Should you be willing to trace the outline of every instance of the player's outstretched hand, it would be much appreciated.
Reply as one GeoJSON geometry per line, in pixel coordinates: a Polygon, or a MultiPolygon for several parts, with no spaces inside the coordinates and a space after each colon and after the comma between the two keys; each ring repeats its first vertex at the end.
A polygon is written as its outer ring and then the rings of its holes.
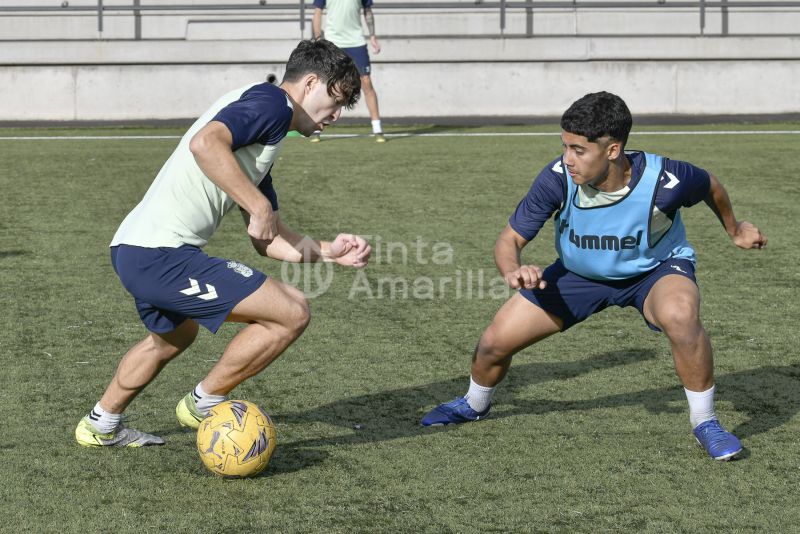
{"type": "Polygon", "coordinates": [[[749,222],[745,221],[742,221],[737,223],[735,234],[732,238],[735,245],[741,248],[746,249],[754,248],[759,249],[764,248],[767,244],[767,238],[756,226],[749,222]]]}
{"type": "Polygon", "coordinates": [[[277,217],[270,205],[265,212],[259,213],[254,213],[250,214],[247,233],[253,238],[257,240],[266,242],[268,244],[272,242],[278,234],[277,227],[277,217]]]}
{"type": "Polygon", "coordinates": [[[505,282],[513,289],[535,289],[533,288],[544,289],[547,283],[542,279],[543,273],[540,267],[533,265],[524,265],[519,268],[504,275],[505,282]]]}
{"type": "Polygon", "coordinates": [[[341,265],[361,268],[367,265],[371,252],[371,247],[365,239],[359,236],[351,234],[339,234],[330,245],[330,251],[331,257],[337,263],[341,265]]]}

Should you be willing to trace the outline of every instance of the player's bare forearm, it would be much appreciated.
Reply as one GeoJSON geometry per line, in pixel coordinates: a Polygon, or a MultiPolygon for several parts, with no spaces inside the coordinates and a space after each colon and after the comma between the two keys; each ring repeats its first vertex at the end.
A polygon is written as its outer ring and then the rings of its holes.
{"type": "Polygon", "coordinates": [[[736,231],[737,222],[733,212],[732,205],[726,190],[714,175],[709,174],[710,180],[710,189],[705,201],[706,203],[715,214],[723,226],[726,232],[732,237],[736,231]]]}
{"type": "Polygon", "coordinates": [[[511,226],[507,225],[501,233],[495,244],[494,254],[497,267],[506,283],[513,289],[522,289],[544,288],[546,284],[542,278],[543,274],[542,270],[536,265],[522,265],[521,258],[521,251],[527,245],[528,241],[515,231],[511,226]]]}
{"type": "MultiPolygon", "coordinates": [[[[321,261],[326,259],[325,251],[329,248],[329,243],[315,240],[303,235],[289,227],[279,219],[277,223],[278,234],[274,240],[263,247],[264,251],[268,257],[281,261],[287,261],[297,263],[311,263],[321,261]]],[[[256,246],[257,249],[261,247],[256,246]]]]}
{"type": "Polygon", "coordinates": [[[715,214],[736,246],[745,249],[763,249],[767,244],[767,237],[752,223],[745,221],[737,221],[734,215],[732,205],[726,190],[714,176],[710,175],[711,186],[705,201],[715,214]]]}
{"type": "Polygon", "coordinates": [[[507,224],[498,237],[494,249],[495,262],[502,276],[519,269],[521,265],[521,251],[527,245],[528,241],[518,234],[511,226],[507,224]]]}
{"type": "Polygon", "coordinates": [[[501,275],[517,270],[520,266],[521,249],[516,244],[514,240],[508,236],[504,230],[498,238],[495,244],[494,251],[495,263],[501,275]]]}
{"type": "Polygon", "coordinates": [[[368,31],[368,35],[371,37],[375,36],[375,30],[374,17],[373,12],[371,8],[364,8],[364,15],[365,21],[368,31]]]}
{"type": "Polygon", "coordinates": [[[260,251],[263,250],[263,255],[279,261],[285,261],[295,263],[313,263],[322,260],[324,255],[322,249],[321,242],[313,241],[309,239],[298,241],[291,241],[283,236],[279,235],[269,243],[263,242],[260,243],[254,242],[256,249],[260,251]]]}
{"type": "Polygon", "coordinates": [[[371,8],[365,8],[364,13],[365,21],[368,29],[369,39],[370,45],[371,43],[373,53],[378,54],[381,50],[381,46],[375,34],[374,16],[371,8]]]}
{"type": "Polygon", "coordinates": [[[315,8],[312,20],[312,30],[314,38],[318,39],[323,37],[322,25],[322,21],[323,11],[319,8],[315,8]]]}
{"type": "MultiPolygon", "coordinates": [[[[344,266],[359,268],[366,266],[369,260],[371,249],[370,245],[362,238],[353,234],[338,234],[334,241],[328,241],[314,240],[295,231],[281,221],[278,216],[277,221],[278,232],[275,238],[270,241],[262,241],[251,237],[251,242],[258,253],[276,260],[297,263],[334,262],[344,266]]],[[[248,222],[248,214],[242,210],[246,225],[248,222]]]]}

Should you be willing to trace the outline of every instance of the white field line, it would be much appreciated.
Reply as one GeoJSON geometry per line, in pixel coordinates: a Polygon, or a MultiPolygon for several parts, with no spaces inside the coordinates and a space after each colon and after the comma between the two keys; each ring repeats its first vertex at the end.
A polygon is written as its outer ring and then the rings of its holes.
{"type": "MultiPolygon", "coordinates": [[[[535,137],[556,136],[561,135],[557,132],[442,132],[438,133],[424,133],[420,134],[410,133],[385,133],[386,137],[396,138],[411,137],[535,137]]],[[[182,136],[173,136],[131,135],[129,136],[0,136],[0,141],[33,141],[56,140],[169,140],[180,139],[182,136]]],[[[800,135],[800,130],[698,130],[696,131],[653,131],[631,132],[631,136],[658,135],[752,135],[800,135]]],[[[324,134],[325,138],[346,138],[369,137],[371,134],[324,134]]]]}
{"type": "Polygon", "coordinates": [[[38,141],[47,140],[146,140],[169,139],[180,139],[182,136],[24,136],[6,137],[0,136],[0,140],[34,140],[38,141]]]}

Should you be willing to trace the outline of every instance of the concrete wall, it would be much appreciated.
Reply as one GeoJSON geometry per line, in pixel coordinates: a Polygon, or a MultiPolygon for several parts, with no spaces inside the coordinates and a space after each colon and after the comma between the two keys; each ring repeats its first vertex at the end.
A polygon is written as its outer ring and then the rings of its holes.
{"type": "MultiPolygon", "coordinates": [[[[193,6],[192,11],[140,11],[137,19],[132,11],[104,11],[103,31],[99,33],[97,11],[16,12],[0,11],[0,35],[4,40],[77,39],[135,39],[137,24],[142,39],[276,39],[309,37],[311,10],[306,10],[306,29],[301,32],[299,7],[274,9],[279,4],[291,4],[288,0],[269,1],[260,9],[222,11],[203,9],[203,5],[226,3],[221,0],[170,0],[167,4],[193,6]]],[[[676,1],[666,0],[661,6],[653,1],[653,8],[602,9],[587,7],[576,9],[559,8],[507,9],[504,36],[526,35],[529,25],[536,36],[569,35],[696,35],[701,34],[701,17],[699,8],[670,7],[676,1]]],[[[377,32],[381,36],[500,36],[500,9],[476,7],[475,0],[448,0],[463,7],[453,9],[437,9],[434,2],[423,0],[379,0],[375,6],[377,32]],[[420,4],[418,9],[400,9],[391,7],[398,2],[420,4]]],[[[766,35],[797,34],[800,27],[800,7],[738,8],[733,5],[725,11],[715,7],[706,10],[703,34],[718,35],[726,29],[730,35],[766,35]]],[[[7,0],[2,5],[50,7],[60,5],[56,0],[7,0]]],[[[131,6],[133,0],[103,0],[106,7],[131,6]]],[[[96,0],[71,0],[71,7],[96,5],[96,0]]],[[[142,0],[144,5],[159,5],[151,0],[142,0]]],[[[257,2],[246,3],[257,8],[257,2]]]]}
{"type": "MultiPolygon", "coordinates": [[[[374,58],[374,79],[384,117],[431,116],[559,115],[574,98],[591,91],[608,90],[622,95],[636,114],[730,114],[795,113],[800,111],[800,37],[720,38],[699,37],[625,38],[585,38],[487,39],[386,39],[383,52],[374,58]]],[[[269,72],[281,76],[284,63],[297,40],[258,41],[163,41],[125,42],[103,41],[6,43],[0,52],[0,120],[133,120],[191,118],[201,114],[211,102],[228,90],[264,78],[269,72]]],[[[350,116],[367,116],[363,103],[350,116]]]]}

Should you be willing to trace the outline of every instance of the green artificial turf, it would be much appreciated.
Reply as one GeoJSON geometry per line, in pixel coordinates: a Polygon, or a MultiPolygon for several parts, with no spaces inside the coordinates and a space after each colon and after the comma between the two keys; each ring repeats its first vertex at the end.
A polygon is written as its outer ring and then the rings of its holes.
{"type": "MultiPolygon", "coordinates": [[[[145,335],[132,301],[112,271],[107,246],[120,221],[141,198],[178,138],[0,140],[0,278],[3,326],[0,336],[0,500],[8,532],[754,532],[788,532],[800,529],[796,482],[800,473],[800,360],[797,349],[799,255],[794,224],[800,217],[795,171],[798,135],[632,135],[628,146],[690,161],[713,172],[727,188],[738,217],[756,223],[771,240],[765,251],[738,251],[704,203],[682,212],[688,236],[697,249],[703,320],[715,350],[718,415],[746,446],[740,461],[714,463],[696,446],[666,338],[650,331],[634,309],[609,309],[518,354],[486,421],[445,430],[421,428],[418,420],[429,408],[466,392],[472,348],[510,291],[497,282],[492,253],[495,238],[540,169],[560,153],[559,127],[462,128],[460,132],[552,132],[554,136],[400,136],[380,146],[368,137],[326,137],[317,145],[289,138],[273,172],[284,222],[309,235],[328,240],[341,230],[372,236],[373,263],[361,272],[335,267],[296,271],[254,253],[238,213],[230,215],[208,245],[208,253],[241,261],[312,293],[312,322],[305,334],[266,371],[236,388],[233,396],[258,403],[275,419],[279,445],[264,475],[251,480],[221,480],[205,471],[196,454],[193,433],[178,427],[174,406],[205,374],[240,327],[228,323],[215,336],[205,332],[131,404],[132,426],[165,437],[166,446],[134,450],[85,449],[74,443],[74,426],[99,398],[124,351],[145,335]]],[[[50,129],[0,129],[0,137],[181,135],[177,129],[50,129]]],[[[551,223],[524,252],[525,261],[545,266],[554,260],[551,223]]],[[[458,129],[424,126],[388,129],[389,133],[448,133],[458,129]]],[[[799,130],[800,124],[756,125],[759,130],[799,130]]],[[[693,130],[752,129],[747,124],[684,128],[693,130]]],[[[339,126],[332,133],[364,132],[339,126]]]]}

